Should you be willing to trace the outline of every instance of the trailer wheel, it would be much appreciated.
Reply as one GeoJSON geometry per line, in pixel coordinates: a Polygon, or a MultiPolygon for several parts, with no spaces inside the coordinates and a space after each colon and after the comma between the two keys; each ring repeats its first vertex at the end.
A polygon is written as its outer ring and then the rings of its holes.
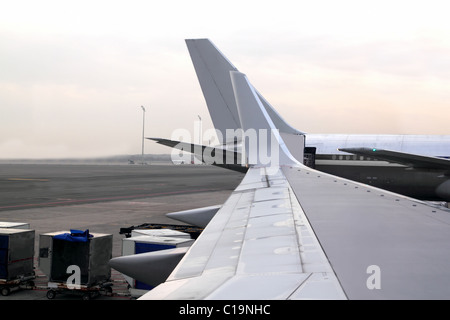
{"type": "Polygon", "coordinates": [[[56,296],[56,292],[54,290],[50,290],[46,293],[48,294],[46,295],[48,299],[54,299],[56,296]]]}
{"type": "Polygon", "coordinates": [[[112,292],[113,292],[112,288],[108,286],[109,287],[102,287],[99,292],[101,294],[107,296],[112,296],[112,292]]]}
{"type": "Polygon", "coordinates": [[[2,297],[3,296],[8,296],[10,293],[10,289],[7,287],[3,287],[1,290],[2,297]]]}
{"type": "Polygon", "coordinates": [[[82,295],[82,300],[90,300],[91,298],[91,297],[90,293],[86,293],[82,295]]]}

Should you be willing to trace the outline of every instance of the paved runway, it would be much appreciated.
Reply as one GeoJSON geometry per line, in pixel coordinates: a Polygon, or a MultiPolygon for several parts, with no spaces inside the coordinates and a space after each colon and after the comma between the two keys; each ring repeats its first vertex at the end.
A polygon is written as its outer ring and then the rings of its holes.
{"type": "Polygon", "coordinates": [[[169,195],[196,193],[210,191],[232,190],[239,181],[242,175],[223,169],[210,166],[141,165],[0,165],[0,211],[53,206],[111,201],[155,197],[169,195]]]}
{"type": "MultiPolygon", "coordinates": [[[[146,223],[162,223],[177,224],[177,222],[166,217],[165,213],[219,204],[223,203],[243,178],[243,174],[212,166],[176,165],[30,165],[14,165],[0,164],[0,221],[29,223],[36,233],[35,252],[39,252],[38,247],[39,234],[49,232],[73,229],[83,230],[88,229],[92,232],[113,234],[113,257],[121,255],[122,240],[125,236],[119,234],[120,228],[134,226],[146,223]]],[[[45,299],[45,292],[37,296],[26,289],[0,299],[45,299]]]]}

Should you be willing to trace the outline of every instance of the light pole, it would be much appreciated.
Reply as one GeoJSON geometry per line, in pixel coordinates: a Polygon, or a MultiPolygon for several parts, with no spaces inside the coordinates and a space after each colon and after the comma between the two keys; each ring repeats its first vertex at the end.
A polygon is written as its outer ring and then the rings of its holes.
{"type": "Polygon", "coordinates": [[[199,145],[203,144],[202,143],[202,120],[200,116],[201,115],[198,115],[199,121],[199,145]]]}
{"type": "MultiPolygon", "coordinates": [[[[201,164],[202,162],[202,146],[201,148],[202,142],[202,120],[199,114],[198,116],[199,121],[198,136],[198,145],[195,146],[195,150],[194,155],[193,157],[195,165],[196,164],[201,164]],[[200,159],[198,159],[198,156],[200,156],[200,159]],[[198,154],[197,157],[195,154],[198,154]]],[[[194,142],[193,140],[194,146],[197,142],[196,140],[195,142],[195,137],[197,129],[194,125],[194,142]]]]}
{"type": "Polygon", "coordinates": [[[144,107],[142,105],[141,107],[143,111],[143,121],[142,138],[142,166],[144,163],[144,139],[145,123],[145,113],[146,111],[144,107]]]}

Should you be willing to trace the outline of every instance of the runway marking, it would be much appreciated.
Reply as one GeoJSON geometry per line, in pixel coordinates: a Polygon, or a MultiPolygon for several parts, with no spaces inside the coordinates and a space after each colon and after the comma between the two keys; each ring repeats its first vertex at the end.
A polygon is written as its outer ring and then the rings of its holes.
{"type": "Polygon", "coordinates": [[[26,204],[6,206],[1,206],[0,209],[23,208],[29,207],[50,206],[54,206],[72,204],[86,203],[95,202],[108,201],[129,199],[142,198],[158,196],[169,195],[186,194],[200,192],[213,191],[217,191],[220,189],[195,189],[191,190],[187,190],[168,192],[156,193],[136,195],[122,196],[107,197],[99,198],[81,199],[77,200],[70,200],[51,202],[42,203],[26,204]]]}

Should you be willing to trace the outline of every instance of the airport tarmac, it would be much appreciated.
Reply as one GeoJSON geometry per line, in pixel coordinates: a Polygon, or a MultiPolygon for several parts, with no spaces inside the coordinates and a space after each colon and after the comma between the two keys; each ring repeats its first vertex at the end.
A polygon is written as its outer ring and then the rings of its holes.
{"type": "MultiPolygon", "coordinates": [[[[125,236],[119,233],[120,228],[140,225],[145,223],[170,224],[183,224],[165,217],[165,213],[213,205],[222,204],[241,181],[244,174],[212,166],[200,165],[88,165],[0,164],[0,221],[29,223],[31,228],[35,230],[35,259],[37,264],[39,234],[74,229],[113,235],[112,257],[121,256],[122,240],[125,236]]],[[[0,300],[46,300],[46,290],[20,290],[7,296],[0,296],[0,300]]],[[[37,268],[38,282],[45,286],[45,280],[37,268]]],[[[113,276],[121,280],[120,274],[113,270],[113,276]]],[[[120,292],[125,292],[127,287],[122,287],[120,292]]],[[[108,299],[115,297],[98,297],[108,299]]]]}

